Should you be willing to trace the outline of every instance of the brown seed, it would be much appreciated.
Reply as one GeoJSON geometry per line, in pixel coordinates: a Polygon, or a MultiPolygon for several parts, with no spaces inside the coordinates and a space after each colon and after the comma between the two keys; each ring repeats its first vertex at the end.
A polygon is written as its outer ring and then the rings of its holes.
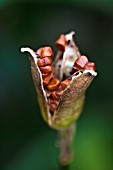
{"type": "Polygon", "coordinates": [[[49,76],[47,75],[51,73],[43,73],[42,72],[42,77],[46,77],[49,76]]]}
{"type": "Polygon", "coordinates": [[[73,67],[70,73],[70,74],[74,74],[74,72],[82,69],[79,65],[78,66],[76,62],[75,62],[73,67]]]}
{"type": "Polygon", "coordinates": [[[51,93],[52,92],[46,89],[45,90],[46,96],[49,97],[50,97],[51,93]]]}
{"type": "Polygon", "coordinates": [[[48,74],[46,77],[43,77],[43,84],[44,86],[48,85],[49,82],[52,77],[53,79],[53,73],[48,74]]]}
{"type": "Polygon", "coordinates": [[[51,104],[50,107],[50,111],[54,112],[55,108],[56,110],[57,105],[55,104],[51,104]]]}
{"type": "Polygon", "coordinates": [[[63,92],[63,90],[55,90],[57,91],[53,91],[52,94],[53,99],[58,100],[59,100],[59,99],[63,92]]]}
{"type": "Polygon", "coordinates": [[[47,87],[47,89],[52,91],[57,89],[59,84],[60,84],[60,81],[56,78],[52,78],[54,79],[51,79],[47,87]]]}
{"type": "Polygon", "coordinates": [[[43,47],[39,49],[36,51],[36,55],[37,54],[41,57],[39,58],[50,57],[52,58],[54,54],[51,48],[52,47],[43,47]]]}
{"type": "Polygon", "coordinates": [[[82,56],[78,57],[78,58],[75,62],[75,67],[77,64],[79,68],[80,67],[83,68],[88,62],[88,60],[86,56],[82,56]]]}
{"type": "Polygon", "coordinates": [[[47,77],[50,73],[51,74],[55,75],[54,74],[53,70],[51,73],[47,72],[49,73],[42,73],[42,78],[47,77]]]}
{"type": "Polygon", "coordinates": [[[50,111],[52,111],[52,112],[56,109],[58,102],[55,100],[51,98],[48,98],[49,105],[50,107],[50,111]]]}
{"type": "Polygon", "coordinates": [[[58,100],[60,98],[56,95],[56,91],[53,91],[52,94],[53,99],[58,100]]]}
{"type": "Polygon", "coordinates": [[[40,67],[41,72],[45,74],[46,73],[52,72],[53,71],[53,67],[51,65],[47,65],[47,66],[40,67]]]}
{"type": "Polygon", "coordinates": [[[53,62],[52,61],[50,57],[44,57],[46,58],[42,58],[38,59],[37,64],[39,66],[44,66],[49,65],[53,62]]]}
{"type": "Polygon", "coordinates": [[[83,67],[87,70],[91,70],[95,71],[96,70],[96,66],[95,63],[91,62],[89,62],[83,67]]]}
{"type": "Polygon", "coordinates": [[[57,104],[57,100],[55,100],[51,97],[49,98],[48,99],[49,104],[54,104],[52,103],[57,104]]]}
{"type": "Polygon", "coordinates": [[[67,87],[71,80],[69,79],[67,79],[61,82],[61,86],[63,90],[67,87]]]}
{"type": "Polygon", "coordinates": [[[56,45],[59,50],[64,51],[65,51],[66,41],[65,35],[63,33],[56,42],[56,45]]]}

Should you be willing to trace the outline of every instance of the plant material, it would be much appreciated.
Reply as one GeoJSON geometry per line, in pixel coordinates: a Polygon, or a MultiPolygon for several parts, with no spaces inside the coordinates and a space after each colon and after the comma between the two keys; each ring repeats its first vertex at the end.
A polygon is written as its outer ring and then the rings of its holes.
{"type": "MultiPolygon", "coordinates": [[[[21,52],[28,52],[30,55],[31,70],[33,79],[38,97],[38,101],[40,105],[42,115],[46,123],[51,127],[60,131],[60,138],[63,143],[64,148],[61,149],[63,154],[61,154],[63,158],[60,158],[62,164],[67,164],[69,161],[69,147],[73,132],[72,124],[78,119],[82,110],[84,102],[85,97],[85,93],[90,84],[94,78],[97,74],[95,71],[96,68],[94,63],[89,61],[86,56],[80,54],[79,50],[75,43],[73,39],[74,31],[66,35],[62,34],[55,43],[58,49],[55,60],[52,64],[52,59],[54,54],[51,47],[41,47],[35,52],[31,49],[27,47],[25,48],[21,48],[21,52]],[[67,133],[71,135],[67,141],[67,134],[67,133]],[[64,138],[65,140],[62,140],[62,135],[64,138]],[[68,150],[68,152],[65,151],[68,150]]],[[[59,145],[62,146],[62,144],[59,145]]]]}

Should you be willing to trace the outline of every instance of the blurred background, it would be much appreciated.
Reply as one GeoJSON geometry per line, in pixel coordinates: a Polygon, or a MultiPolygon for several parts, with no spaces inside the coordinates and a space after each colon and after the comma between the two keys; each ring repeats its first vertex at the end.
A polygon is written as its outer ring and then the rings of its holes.
{"type": "Polygon", "coordinates": [[[91,61],[96,62],[98,75],[93,82],[87,93],[85,106],[82,114],[77,124],[77,133],[74,146],[75,150],[75,159],[71,170],[113,170],[113,88],[113,19],[113,0],[97,0],[93,1],[87,0],[30,0],[0,0],[0,158],[0,170],[58,170],[57,160],[58,152],[56,146],[56,131],[52,130],[43,122],[37,102],[37,98],[32,79],[30,69],[30,64],[27,55],[20,52],[20,48],[23,46],[27,46],[31,47],[35,50],[41,46],[50,45],[56,54],[55,41],[61,33],[67,33],[74,30],[76,33],[75,38],[76,42],[80,49],[81,53],[87,55],[91,61]]]}

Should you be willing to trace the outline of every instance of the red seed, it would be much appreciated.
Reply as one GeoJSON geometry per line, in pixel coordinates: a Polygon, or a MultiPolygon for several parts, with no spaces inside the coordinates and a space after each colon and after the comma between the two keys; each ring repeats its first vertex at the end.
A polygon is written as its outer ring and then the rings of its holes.
{"type": "Polygon", "coordinates": [[[46,77],[43,77],[43,82],[44,86],[48,85],[49,81],[53,78],[53,73],[48,74],[46,77]]]}
{"type": "Polygon", "coordinates": [[[36,51],[36,55],[37,54],[41,57],[39,58],[50,57],[52,58],[54,54],[51,48],[52,47],[43,47],[39,49],[36,51]]]}
{"type": "Polygon", "coordinates": [[[50,97],[51,93],[49,90],[45,89],[46,96],[49,97],[50,97]]]}
{"type": "Polygon", "coordinates": [[[59,100],[59,99],[63,92],[63,90],[55,90],[57,91],[53,91],[52,94],[53,99],[58,100],[59,100]]]}
{"type": "Polygon", "coordinates": [[[46,58],[42,58],[38,59],[37,64],[39,67],[42,66],[50,65],[52,62],[52,61],[50,57],[44,57],[46,58]]]}
{"type": "Polygon", "coordinates": [[[95,71],[96,70],[96,66],[95,63],[91,62],[89,62],[83,67],[87,70],[91,70],[95,71]]]}
{"type": "Polygon", "coordinates": [[[78,69],[79,67],[84,68],[84,67],[88,62],[88,60],[86,56],[82,56],[78,57],[78,58],[75,62],[75,66],[78,66],[78,69]]]}
{"type": "Polygon", "coordinates": [[[69,79],[67,79],[61,82],[61,86],[63,90],[67,87],[71,80],[69,79]]]}
{"type": "Polygon", "coordinates": [[[56,109],[58,102],[55,100],[51,98],[48,98],[49,105],[50,107],[50,111],[52,111],[52,112],[56,109]]]}
{"type": "Polygon", "coordinates": [[[53,67],[51,65],[47,65],[47,66],[40,67],[41,72],[45,74],[46,73],[52,72],[53,71],[53,67]]]}
{"type": "Polygon", "coordinates": [[[66,41],[65,35],[63,33],[56,42],[56,45],[59,50],[64,51],[65,51],[66,41]]]}
{"type": "Polygon", "coordinates": [[[50,107],[50,111],[54,112],[57,106],[56,104],[51,104],[50,107]]]}
{"type": "Polygon", "coordinates": [[[42,72],[42,77],[46,77],[49,76],[47,75],[51,73],[43,73],[42,72]]]}
{"type": "Polygon", "coordinates": [[[54,79],[51,79],[47,87],[48,90],[52,90],[52,91],[57,89],[59,84],[60,84],[60,81],[56,78],[52,78],[54,79]]]}

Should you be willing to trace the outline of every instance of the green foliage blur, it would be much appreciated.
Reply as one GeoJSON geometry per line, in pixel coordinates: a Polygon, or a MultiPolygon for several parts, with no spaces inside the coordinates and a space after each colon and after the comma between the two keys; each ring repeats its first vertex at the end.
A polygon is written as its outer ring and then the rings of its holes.
{"type": "Polygon", "coordinates": [[[56,131],[52,130],[43,122],[37,102],[37,98],[32,79],[30,69],[30,64],[27,55],[20,52],[20,48],[26,46],[32,47],[35,51],[39,47],[48,45],[53,47],[55,54],[56,52],[55,41],[61,33],[67,33],[71,31],[76,31],[75,39],[80,49],[81,53],[87,55],[91,61],[96,62],[98,75],[95,79],[87,92],[85,106],[82,114],[77,124],[77,134],[74,145],[75,153],[75,159],[71,170],[113,170],[113,83],[113,4],[113,0],[107,0],[94,1],[84,0],[47,0],[38,1],[34,0],[0,0],[0,158],[0,170],[58,170],[59,168],[57,164],[58,158],[57,159],[58,153],[56,145],[56,131]]]}

